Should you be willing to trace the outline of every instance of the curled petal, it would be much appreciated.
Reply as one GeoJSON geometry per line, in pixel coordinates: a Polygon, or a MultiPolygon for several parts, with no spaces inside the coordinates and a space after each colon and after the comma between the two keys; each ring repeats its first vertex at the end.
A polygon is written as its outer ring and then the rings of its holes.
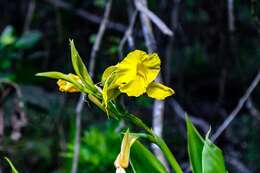
{"type": "Polygon", "coordinates": [[[127,168],[129,164],[130,151],[131,147],[136,140],[137,140],[138,136],[132,134],[127,131],[125,134],[121,144],[121,149],[119,155],[118,155],[116,160],[115,160],[114,164],[116,168],[127,168]]]}
{"type": "Polygon", "coordinates": [[[147,95],[152,98],[160,100],[164,100],[165,98],[174,94],[175,93],[174,90],[160,83],[154,82],[153,82],[148,86],[147,91],[147,95]]]}

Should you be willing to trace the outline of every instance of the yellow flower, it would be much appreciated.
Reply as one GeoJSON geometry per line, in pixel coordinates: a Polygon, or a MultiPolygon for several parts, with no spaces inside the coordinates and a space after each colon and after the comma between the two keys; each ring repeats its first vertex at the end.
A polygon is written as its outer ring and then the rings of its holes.
{"type": "MultiPolygon", "coordinates": [[[[75,85],[67,81],[60,79],[57,82],[58,87],[59,85],[59,90],[62,92],[69,92],[71,93],[75,92],[79,92],[78,88],[75,87],[75,85]]],[[[80,83],[82,83],[79,77],[76,75],[69,73],[67,76],[72,79],[79,82],[80,83]]]]}
{"type": "Polygon", "coordinates": [[[132,134],[127,130],[127,131],[124,136],[121,144],[121,148],[120,152],[115,161],[114,164],[117,170],[116,169],[116,173],[125,173],[125,171],[124,169],[128,167],[129,163],[130,151],[131,147],[137,139],[138,137],[132,134]]]}
{"type": "Polygon", "coordinates": [[[108,96],[109,92],[109,89],[113,89],[117,88],[120,92],[125,93],[129,96],[135,96],[137,97],[145,93],[150,97],[157,99],[162,100],[171,95],[175,92],[170,88],[162,84],[153,82],[156,78],[160,70],[160,66],[161,62],[159,57],[156,53],[148,54],[145,52],[140,50],[136,50],[129,53],[123,61],[114,66],[108,67],[103,74],[102,79],[102,83],[107,84],[105,91],[102,95],[106,97],[105,104],[110,100],[108,96]]]}

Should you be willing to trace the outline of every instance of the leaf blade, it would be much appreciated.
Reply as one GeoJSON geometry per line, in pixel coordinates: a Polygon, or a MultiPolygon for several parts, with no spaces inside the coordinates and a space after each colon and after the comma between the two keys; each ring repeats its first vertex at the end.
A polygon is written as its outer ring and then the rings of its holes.
{"type": "Polygon", "coordinates": [[[221,173],[225,173],[227,172],[225,167],[224,158],[221,149],[219,148],[208,139],[208,135],[207,135],[205,140],[203,149],[202,154],[202,165],[203,173],[214,173],[216,172],[221,173]]]}
{"type": "Polygon", "coordinates": [[[188,117],[187,115],[186,117],[187,134],[188,142],[188,149],[189,159],[192,167],[193,173],[202,173],[202,152],[204,144],[204,140],[203,139],[188,117]]]}

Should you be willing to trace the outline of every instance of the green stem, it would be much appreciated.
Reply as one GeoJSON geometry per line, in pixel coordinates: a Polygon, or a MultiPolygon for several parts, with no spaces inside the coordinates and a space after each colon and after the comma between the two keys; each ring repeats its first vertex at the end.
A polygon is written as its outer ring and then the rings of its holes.
{"type": "Polygon", "coordinates": [[[151,136],[149,139],[157,145],[158,145],[166,157],[175,173],[183,173],[183,172],[179,164],[174,156],[163,139],[155,134],[154,133],[143,121],[136,116],[128,113],[125,114],[121,117],[124,118],[130,121],[134,124],[144,129],[147,133],[151,135],[151,136]]]}
{"type": "MultiPolygon", "coordinates": [[[[123,112],[122,112],[118,110],[114,113],[119,115],[114,117],[116,117],[120,116],[120,117],[129,121],[141,128],[142,128],[147,132],[145,133],[149,134],[148,139],[152,142],[159,146],[162,151],[166,157],[172,168],[175,172],[176,173],[183,173],[183,172],[175,157],[174,156],[163,139],[155,134],[154,133],[141,119],[136,116],[129,113],[125,111],[123,112]]],[[[89,94],[89,99],[94,103],[100,108],[104,111],[105,111],[104,108],[98,99],[90,95],[89,94]]],[[[110,104],[110,108],[113,107],[117,107],[114,105],[110,104]]]]}

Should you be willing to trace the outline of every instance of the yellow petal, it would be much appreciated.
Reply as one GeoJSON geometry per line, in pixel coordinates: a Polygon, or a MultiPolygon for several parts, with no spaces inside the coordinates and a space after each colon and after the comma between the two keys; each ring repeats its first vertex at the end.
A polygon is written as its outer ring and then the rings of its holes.
{"type": "Polygon", "coordinates": [[[160,83],[153,82],[148,86],[147,91],[147,95],[152,98],[158,99],[159,100],[163,100],[167,97],[172,95],[173,93],[174,95],[174,90],[160,83]]]}
{"type": "Polygon", "coordinates": [[[142,51],[136,50],[131,52],[130,52],[123,61],[118,64],[117,78],[116,79],[115,83],[120,86],[123,85],[127,84],[131,81],[135,79],[137,75],[137,66],[140,61],[140,57],[144,56],[146,53],[142,51]]]}
{"type": "Polygon", "coordinates": [[[129,164],[129,160],[130,152],[131,147],[135,141],[136,141],[138,137],[134,135],[131,134],[127,131],[125,134],[121,144],[121,149],[119,155],[118,155],[116,160],[114,164],[116,168],[127,168],[129,164]]]}
{"type": "MultiPolygon", "coordinates": [[[[72,93],[75,92],[79,92],[78,88],[75,87],[75,85],[67,81],[60,79],[57,82],[58,87],[59,85],[59,90],[62,92],[68,92],[72,93]]],[[[76,75],[69,73],[71,74],[66,75],[70,78],[79,82],[80,83],[82,83],[79,77],[76,75]]]]}
{"type": "Polygon", "coordinates": [[[125,93],[129,96],[133,96],[137,97],[145,93],[146,91],[147,85],[146,81],[142,78],[143,77],[137,76],[135,80],[132,81],[127,84],[119,86],[119,90],[124,93],[125,93]]]}

